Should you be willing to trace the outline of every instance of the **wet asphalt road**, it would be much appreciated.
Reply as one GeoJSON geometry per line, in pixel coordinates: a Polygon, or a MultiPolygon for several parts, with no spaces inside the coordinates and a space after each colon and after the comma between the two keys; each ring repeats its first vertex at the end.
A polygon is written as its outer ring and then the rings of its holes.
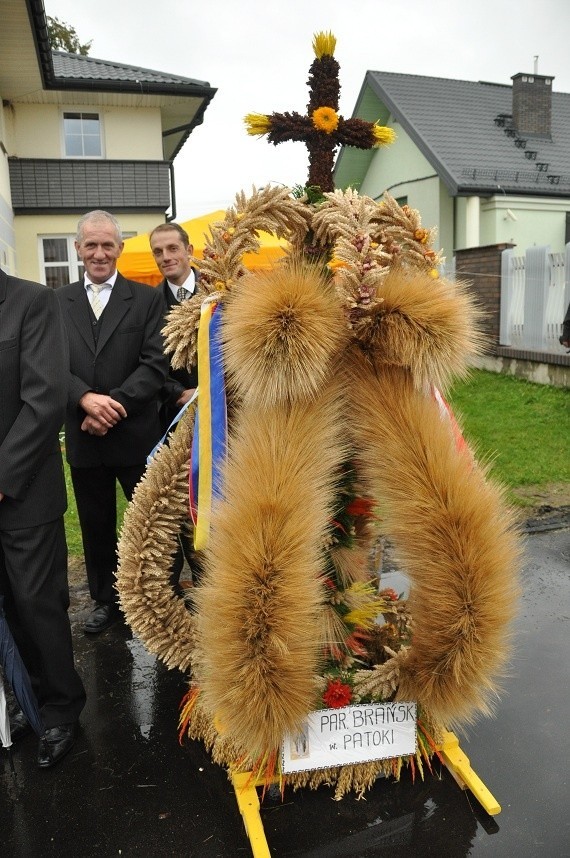
{"type": "MultiPolygon", "coordinates": [[[[285,858],[365,858],[372,856],[420,856],[518,858],[565,858],[570,855],[569,793],[568,789],[570,682],[570,515],[564,515],[528,534],[523,584],[523,603],[516,630],[516,652],[495,719],[481,721],[459,740],[475,771],[503,807],[498,817],[488,817],[467,791],[461,791],[445,770],[414,785],[406,774],[398,784],[381,778],[363,800],[332,801],[330,790],[285,792],[284,802],[265,798],[262,817],[271,854],[285,858]]],[[[84,636],[80,627],[90,605],[84,587],[74,588],[71,609],[77,663],[89,693],[78,743],[67,758],[53,770],[41,771],[35,766],[36,737],[28,737],[14,749],[14,774],[3,751],[0,756],[0,855],[4,858],[31,858],[49,856],[184,856],[188,858],[238,858],[252,853],[226,772],[213,764],[199,743],[178,744],[176,732],[178,704],[187,687],[182,674],[168,671],[120,624],[94,639],[84,636]]]]}

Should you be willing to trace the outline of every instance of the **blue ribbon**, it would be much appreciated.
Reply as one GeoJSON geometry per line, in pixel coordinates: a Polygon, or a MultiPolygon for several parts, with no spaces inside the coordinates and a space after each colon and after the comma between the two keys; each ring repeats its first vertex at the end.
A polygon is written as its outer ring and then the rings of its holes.
{"type": "Polygon", "coordinates": [[[209,390],[202,389],[202,396],[210,396],[210,406],[211,426],[200,426],[200,406],[196,409],[191,458],[191,483],[190,504],[192,520],[197,525],[200,468],[206,465],[200,462],[200,447],[199,440],[201,431],[209,432],[211,439],[212,498],[220,498],[223,494],[223,466],[225,461],[227,445],[227,415],[221,333],[222,319],[221,305],[217,305],[211,317],[209,328],[209,363],[210,383],[209,390]]]}

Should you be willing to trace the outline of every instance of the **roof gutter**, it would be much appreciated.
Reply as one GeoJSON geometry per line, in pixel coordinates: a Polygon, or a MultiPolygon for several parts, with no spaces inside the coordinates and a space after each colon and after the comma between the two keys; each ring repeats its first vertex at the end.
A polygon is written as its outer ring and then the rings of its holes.
{"type": "Polygon", "coordinates": [[[173,161],[187,140],[194,128],[202,124],[204,120],[204,115],[211,99],[217,90],[213,88],[212,95],[208,99],[204,99],[201,106],[195,115],[191,123],[185,124],[162,132],[163,138],[170,135],[182,132],[185,132],[182,137],[178,145],[170,156],[173,161]]]}
{"type": "Polygon", "coordinates": [[[169,164],[170,184],[171,208],[171,213],[166,219],[167,222],[175,221],[177,216],[176,194],[175,189],[175,180],[173,160],[169,164]]]}
{"type": "Polygon", "coordinates": [[[43,84],[45,89],[53,88],[54,74],[53,64],[46,16],[44,7],[43,0],[26,0],[26,4],[37,55],[38,63],[43,84]]]}

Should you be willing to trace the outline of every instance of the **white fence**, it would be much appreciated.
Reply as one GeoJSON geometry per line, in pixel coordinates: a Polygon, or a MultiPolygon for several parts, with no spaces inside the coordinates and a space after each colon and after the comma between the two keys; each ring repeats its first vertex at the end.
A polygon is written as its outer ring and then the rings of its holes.
{"type": "Polygon", "coordinates": [[[539,351],[561,354],[561,347],[559,341],[562,321],[570,300],[570,244],[566,244],[565,253],[551,253],[549,246],[528,248],[524,256],[516,256],[513,248],[502,252],[500,332],[500,344],[523,350],[539,351]]]}

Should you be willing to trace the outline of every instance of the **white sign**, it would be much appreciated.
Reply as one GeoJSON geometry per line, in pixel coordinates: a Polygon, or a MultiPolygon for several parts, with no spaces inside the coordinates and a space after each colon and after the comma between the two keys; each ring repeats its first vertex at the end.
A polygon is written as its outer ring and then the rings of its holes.
{"type": "Polygon", "coordinates": [[[351,764],[414,754],[417,746],[416,729],[416,703],[410,702],[364,704],[333,709],[319,710],[309,714],[300,732],[295,735],[287,733],[282,744],[282,771],[286,773],[351,764]]]}

